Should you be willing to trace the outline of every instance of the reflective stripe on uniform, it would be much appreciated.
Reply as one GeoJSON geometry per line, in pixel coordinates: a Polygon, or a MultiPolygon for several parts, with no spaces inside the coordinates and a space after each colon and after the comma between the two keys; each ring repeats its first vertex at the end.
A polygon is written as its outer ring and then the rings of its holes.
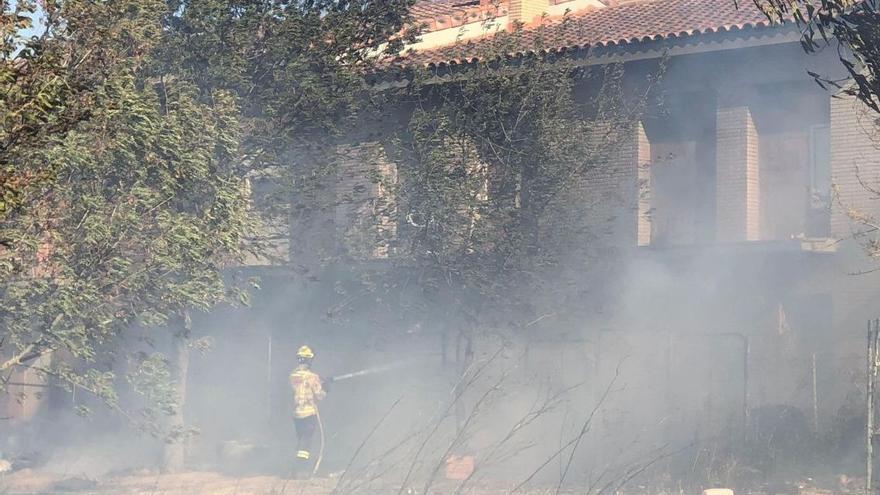
{"type": "Polygon", "coordinates": [[[305,450],[299,450],[296,455],[297,458],[305,460],[309,460],[310,458],[310,452],[305,450]]]}
{"type": "Polygon", "coordinates": [[[316,415],[316,407],[312,405],[302,406],[296,408],[294,415],[295,418],[300,419],[316,415]]]}

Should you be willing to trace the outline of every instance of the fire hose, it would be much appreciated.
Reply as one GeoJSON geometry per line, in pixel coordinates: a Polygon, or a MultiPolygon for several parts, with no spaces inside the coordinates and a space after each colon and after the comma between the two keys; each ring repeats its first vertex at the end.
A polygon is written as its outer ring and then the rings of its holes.
{"type": "MultiPolygon", "coordinates": [[[[414,364],[419,361],[412,360],[394,363],[336,376],[329,379],[328,382],[331,383],[345,380],[357,377],[386,371],[397,368],[414,364]]],[[[312,472],[312,476],[316,475],[320,467],[323,458],[325,447],[325,434],[324,427],[317,404],[315,406],[316,418],[318,425],[320,440],[319,452],[314,466],[312,472]]]]}
{"type": "Polygon", "coordinates": [[[317,423],[318,423],[320,439],[320,446],[318,455],[312,472],[312,476],[316,475],[320,467],[322,460],[324,452],[325,446],[325,435],[323,423],[321,419],[320,413],[317,404],[315,407],[317,423]]]}

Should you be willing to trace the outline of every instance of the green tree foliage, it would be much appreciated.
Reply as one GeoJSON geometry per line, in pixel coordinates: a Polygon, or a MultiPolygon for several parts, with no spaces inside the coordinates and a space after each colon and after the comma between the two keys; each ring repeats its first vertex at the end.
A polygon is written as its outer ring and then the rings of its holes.
{"type": "Polygon", "coordinates": [[[167,0],[168,39],[162,59],[167,66],[175,68],[209,94],[216,89],[229,91],[238,96],[248,127],[244,142],[247,158],[261,164],[288,164],[284,155],[292,148],[306,148],[320,145],[331,132],[342,130],[353,121],[364,100],[364,73],[387,58],[400,52],[404,42],[413,40],[416,33],[408,10],[416,0],[325,0],[289,1],[267,0],[240,2],[225,0],[167,0]]]}
{"type": "MultiPolygon", "coordinates": [[[[542,314],[555,311],[571,294],[570,280],[559,274],[566,268],[576,268],[580,274],[588,262],[583,248],[590,244],[590,228],[603,229],[611,219],[590,211],[591,200],[613,203],[615,199],[585,197],[584,179],[592,172],[607,173],[621,145],[634,135],[635,124],[645,111],[649,93],[659,71],[625,89],[622,67],[586,68],[565,57],[529,56],[510,62],[506,57],[519,32],[496,35],[475,66],[442,77],[430,70],[414,69],[411,83],[389,99],[412,111],[408,122],[395,138],[388,139],[399,170],[395,177],[374,177],[392,200],[375,202],[368,226],[373,229],[373,238],[394,245],[387,269],[377,277],[367,277],[368,287],[381,293],[401,291],[400,298],[381,298],[413,305],[415,317],[441,321],[464,331],[525,326],[542,314]],[[398,218],[398,229],[382,228],[388,218],[398,218]]],[[[618,212],[635,205],[614,203],[618,212]]],[[[540,36],[534,49],[540,52],[540,36]]]]}
{"type": "MultiPolygon", "coordinates": [[[[223,268],[240,257],[248,223],[240,162],[237,158],[240,135],[237,106],[231,94],[218,90],[203,100],[196,87],[185,79],[147,71],[149,58],[161,36],[162,2],[124,1],[111,3],[66,1],[47,5],[46,34],[24,41],[8,36],[3,65],[9,90],[3,110],[4,146],[0,154],[0,165],[6,172],[7,196],[0,231],[5,246],[0,251],[0,320],[4,378],[16,367],[32,365],[34,358],[52,354],[51,364],[40,369],[67,384],[89,390],[116,407],[113,374],[101,372],[120,343],[119,337],[132,325],[159,326],[190,308],[207,309],[226,299],[228,290],[222,279],[223,268]]],[[[17,9],[26,8],[26,2],[17,2],[17,9]]]]}
{"type": "Polygon", "coordinates": [[[338,131],[357,112],[365,89],[363,74],[386,54],[395,54],[412,34],[407,31],[411,1],[338,1],[123,0],[110,2],[6,0],[2,3],[0,89],[5,95],[0,106],[0,268],[0,371],[5,381],[16,368],[37,366],[67,385],[91,391],[118,409],[116,387],[121,380],[108,371],[110,362],[122,356],[135,356],[126,381],[162,413],[175,414],[174,374],[155,353],[132,353],[130,329],[170,326],[185,336],[189,311],[245,296],[243,292],[224,282],[224,270],[242,259],[245,236],[253,232],[254,224],[243,179],[255,169],[279,163],[285,150],[321,143],[329,131],[338,131]]]}

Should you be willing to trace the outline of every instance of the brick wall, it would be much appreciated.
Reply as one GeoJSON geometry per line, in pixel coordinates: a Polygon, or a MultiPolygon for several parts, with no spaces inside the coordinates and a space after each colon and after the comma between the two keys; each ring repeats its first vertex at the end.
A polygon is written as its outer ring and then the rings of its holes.
{"type": "Polygon", "coordinates": [[[760,200],[758,150],[758,137],[749,108],[744,106],[718,108],[716,115],[716,154],[717,176],[716,181],[717,239],[722,242],[742,241],[759,239],[760,227],[760,200]]]}
{"type": "Polygon", "coordinates": [[[859,232],[865,228],[850,219],[851,215],[867,215],[876,218],[880,217],[880,195],[871,191],[880,189],[880,134],[873,120],[878,118],[853,97],[831,98],[830,116],[832,182],[837,196],[833,201],[832,222],[832,236],[840,238],[850,237],[854,232],[859,232]]]}
{"type": "Polygon", "coordinates": [[[290,238],[289,242],[290,250],[289,259],[291,264],[299,269],[308,271],[319,270],[326,260],[333,257],[336,253],[334,220],[335,216],[335,168],[322,159],[325,157],[307,156],[300,159],[298,166],[303,172],[294,178],[295,184],[289,221],[290,238]]]}
{"type": "MultiPolygon", "coordinates": [[[[643,127],[640,122],[627,131],[625,135],[612,138],[617,141],[607,163],[600,164],[586,173],[583,179],[585,193],[581,199],[588,209],[586,223],[596,247],[602,250],[628,248],[650,242],[651,228],[649,210],[650,206],[649,181],[645,184],[639,181],[650,174],[649,168],[642,166],[650,160],[649,143],[643,127]]],[[[598,130],[597,135],[604,135],[604,131],[598,130]]]]}
{"type": "Polygon", "coordinates": [[[356,258],[386,258],[389,254],[393,238],[396,234],[396,209],[392,191],[388,190],[397,182],[397,167],[388,158],[381,144],[374,142],[367,142],[354,145],[342,145],[337,149],[339,158],[337,163],[335,189],[336,204],[335,209],[335,226],[336,238],[343,253],[356,258]]]}
{"type": "MultiPolygon", "coordinates": [[[[871,191],[880,189],[880,136],[873,120],[878,117],[852,97],[843,96],[830,99],[830,155],[833,192],[831,217],[831,234],[833,238],[846,239],[870,229],[853,217],[867,217],[880,218],[880,194],[871,191]]],[[[851,251],[842,247],[835,270],[828,278],[833,283],[835,328],[849,335],[864,336],[865,320],[878,317],[876,301],[880,293],[880,273],[872,272],[876,267],[875,262],[861,258],[862,246],[852,246],[851,251]],[[868,273],[857,276],[837,275],[863,271],[868,273]]]]}
{"type": "Polygon", "coordinates": [[[247,252],[242,262],[243,266],[260,266],[283,265],[290,263],[291,249],[291,243],[289,210],[279,209],[275,203],[277,191],[280,183],[278,176],[271,171],[264,171],[260,173],[255,173],[246,179],[243,188],[249,199],[249,214],[253,215],[253,229],[249,234],[248,243],[259,248],[254,252],[247,252]]]}
{"type": "Polygon", "coordinates": [[[637,242],[638,246],[647,246],[651,244],[652,232],[651,212],[652,204],[652,190],[650,161],[651,163],[650,144],[643,125],[639,123],[636,130],[636,148],[635,153],[637,157],[638,199],[637,238],[637,242]]]}

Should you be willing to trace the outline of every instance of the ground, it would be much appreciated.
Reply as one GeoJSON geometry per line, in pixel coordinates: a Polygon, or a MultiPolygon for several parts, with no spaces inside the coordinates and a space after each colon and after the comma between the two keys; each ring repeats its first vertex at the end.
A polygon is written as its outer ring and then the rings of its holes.
{"type": "Polygon", "coordinates": [[[246,495],[314,494],[318,495],[329,494],[335,485],[335,480],[329,478],[310,480],[286,480],[276,477],[264,476],[240,478],[234,478],[208,472],[192,472],[180,474],[166,475],[141,472],[99,480],[92,480],[55,474],[42,473],[25,469],[0,477],[0,495],[53,495],[57,494],[84,495],[246,495]]]}
{"type": "MultiPolygon", "coordinates": [[[[0,495],[283,495],[328,495],[334,492],[337,482],[337,477],[320,478],[309,480],[286,480],[279,477],[261,476],[235,478],[211,472],[190,472],[170,475],[153,473],[146,471],[130,473],[99,480],[84,479],[62,474],[52,474],[25,469],[0,476],[0,495]]],[[[836,489],[821,489],[808,483],[790,486],[791,490],[768,490],[751,492],[747,495],[842,495],[849,495],[863,492],[863,480],[848,480],[836,489]]],[[[509,493],[509,488],[499,487],[479,487],[473,492],[481,495],[499,495],[509,493]]],[[[445,486],[443,481],[430,491],[430,495],[447,495],[454,492],[454,485],[445,486]]],[[[627,495],[647,495],[653,491],[643,486],[630,488],[627,495]]],[[[374,493],[398,493],[399,486],[375,487],[374,493]]],[[[556,490],[552,488],[523,491],[521,495],[534,495],[552,493],[556,490]]],[[[673,495],[692,495],[677,493],[673,495]]]]}

